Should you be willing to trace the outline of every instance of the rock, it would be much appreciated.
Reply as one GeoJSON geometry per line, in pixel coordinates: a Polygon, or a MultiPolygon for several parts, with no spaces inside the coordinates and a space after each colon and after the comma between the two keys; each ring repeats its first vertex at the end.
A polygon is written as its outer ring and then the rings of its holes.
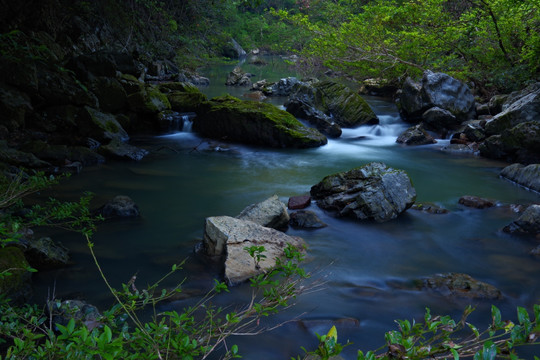
{"type": "Polygon", "coordinates": [[[503,228],[503,231],[509,233],[537,236],[540,234],[540,205],[534,204],[528,207],[515,221],[503,228]]]}
{"type": "Polygon", "coordinates": [[[224,45],[222,49],[222,55],[231,59],[237,59],[242,58],[246,56],[246,51],[233,39],[232,39],[224,45]]]}
{"type": "Polygon", "coordinates": [[[357,93],[345,86],[334,82],[326,81],[314,83],[315,93],[314,104],[316,108],[322,111],[326,114],[332,117],[335,122],[342,127],[351,128],[366,124],[378,124],[378,118],[364,99],[357,93]]]}
{"type": "Polygon", "coordinates": [[[122,217],[138,217],[140,214],[139,208],[131,198],[127,196],[122,195],[118,195],[101,207],[96,212],[100,214],[105,218],[122,217]]]}
{"type": "Polygon", "coordinates": [[[303,209],[309,206],[311,202],[311,196],[309,195],[306,195],[302,196],[294,196],[289,198],[288,203],[288,209],[294,210],[299,209],[303,209]]]}
{"type": "Polygon", "coordinates": [[[482,156],[497,159],[502,159],[509,162],[518,162],[526,164],[536,163],[540,163],[540,120],[521,123],[510,129],[506,129],[499,135],[492,135],[485,140],[480,147],[480,152],[482,156]]]}
{"type": "Polygon", "coordinates": [[[0,160],[1,162],[20,167],[27,168],[44,168],[49,167],[52,165],[45,161],[38,159],[34,154],[16,150],[8,147],[6,141],[0,139],[0,160]]]}
{"type": "Polygon", "coordinates": [[[103,51],[98,51],[90,53],[84,54],[71,59],[66,66],[75,72],[78,78],[87,81],[94,77],[102,76],[112,78],[116,77],[116,71],[138,77],[140,72],[131,54],[125,52],[103,51]]]}
{"type": "Polygon", "coordinates": [[[20,148],[25,151],[33,154],[40,159],[59,166],[66,166],[75,163],[79,163],[83,166],[87,166],[94,165],[105,162],[105,158],[87,147],[81,146],[73,146],[49,144],[44,141],[35,141],[25,144],[20,148]]]}
{"type": "Polygon", "coordinates": [[[291,213],[289,224],[294,227],[299,228],[322,228],[327,226],[313,211],[305,210],[301,210],[291,213]]]}
{"type": "Polygon", "coordinates": [[[24,242],[25,247],[24,252],[27,260],[31,266],[39,270],[44,270],[57,268],[66,266],[70,263],[69,250],[60,243],[54,241],[48,237],[44,237],[37,240],[33,240],[31,239],[24,242]]]}
{"type": "Polygon", "coordinates": [[[171,106],[171,109],[178,112],[193,112],[198,110],[202,103],[208,100],[206,96],[195,86],[189,83],[183,83],[178,82],[174,83],[161,83],[158,88],[161,92],[165,94],[171,106]]]}
{"type": "Polygon", "coordinates": [[[475,111],[475,102],[474,97],[467,85],[459,81],[444,73],[435,73],[428,70],[424,72],[421,83],[416,83],[411,79],[407,79],[404,84],[399,100],[399,106],[400,112],[405,120],[411,122],[419,122],[423,117],[422,115],[429,109],[435,107],[446,110],[455,117],[457,122],[460,122],[472,119],[475,111]]]}
{"type": "Polygon", "coordinates": [[[527,188],[535,191],[540,192],[540,164],[532,164],[527,166],[518,163],[507,166],[503,169],[499,175],[503,177],[527,188]]]}
{"type": "Polygon", "coordinates": [[[210,80],[207,78],[184,70],[180,72],[178,78],[178,82],[182,82],[189,83],[195,85],[206,86],[210,85],[210,80]]]}
{"type": "Polygon", "coordinates": [[[260,66],[264,66],[268,64],[267,61],[257,56],[253,56],[249,59],[248,63],[253,65],[260,66]]]}
{"type": "Polygon", "coordinates": [[[245,73],[240,67],[235,67],[229,74],[226,81],[225,85],[228,86],[251,86],[251,78],[250,80],[251,75],[249,73],[245,73]]]}
{"type": "MultiPolygon", "coordinates": [[[[146,84],[148,85],[130,94],[129,93],[127,100],[130,110],[136,113],[147,114],[155,114],[165,110],[171,109],[171,105],[166,95],[160,92],[156,86],[146,84]]],[[[137,86],[132,83],[131,82],[132,86],[137,86]]],[[[125,88],[128,85],[124,85],[125,88]]]]}
{"type": "Polygon", "coordinates": [[[297,78],[293,77],[289,77],[287,78],[283,78],[281,79],[270,87],[272,97],[273,96],[289,96],[293,90],[294,85],[296,85],[299,81],[297,78]]]}
{"type": "Polygon", "coordinates": [[[106,112],[120,112],[127,104],[127,94],[123,86],[117,79],[113,78],[100,76],[101,77],[94,78],[89,87],[96,96],[99,102],[99,109],[106,112]]]}
{"type": "Polygon", "coordinates": [[[362,85],[359,91],[359,93],[368,95],[384,97],[391,98],[395,95],[398,90],[397,85],[386,79],[375,78],[365,79],[367,80],[362,81],[362,85]]]}
{"type": "Polygon", "coordinates": [[[503,130],[512,128],[519,124],[527,122],[533,122],[540,123],[540,87],[534,91],[530,92],[520,93],[518,97],[513,99],[513,102],[506,106],[504,110],[493,117],[486,125],[486,133],[489,135],[501,134],[503,130]]]}
{"type": "Polygon", "coordinates": [[[77,322],[81,322],[87,326],[90,331],[101,324],[97,321],[101,318],[101,315],[96,307],[81,300],[65,300],[59,303],[55,301],[52,304],[52,314],[51,314],[54,324],[59,324],[66,327],[70,320],[73,319],[77,322]]]}
{"type": "Polygon", "coordinates": [[[263,94],[270,96],[272,95],[272,86],[274,83],[269,82],[265,79],[256,82],[252,84],[251,91],[259,91],[263,92],[263,94]]]}
{"type": "Polygon", "coordinates": [[[449,111],[435,106],[429,109],[422,114],[423,123],[426,129],[436,132],[442,136],[440,137],[446,137],[447,132],[453,129],[457,129],[461,123],[461,121],[449,111]]]}
{"type": "Polygon", "coordinates": [[[422,87],[421,83],[417,83],[408,77],[403,84],[398,101],[398,108],[401,115],[404,120],[411,123],[417,123],[421,121],[423,112],[429,109],[430,105],[431,104],[425,103],[421,93],[422,87]]]}
{"type": "Polygon", "coordinates": [[[12,274],[4,277],[0,277],[0,294],[4,295],[13,302],[17,303],[21,303],[29,299],[32,292],[30,283],[31,281],[31,274],[27,269],[29,265],[21,249],[16,247],[8,246],[6,247],[0,247],[0,272],[7,271],[12,274]]]}
{"type": "Polygon", "coordinates": [[[78,131],[79,134],[84,137],[89,137],[105,143],[116,140],[116,141],[123,142],[129,140],[129,135],[123,128],[114,115],[109,113],[105,113],[90,107],[85,107],[80,113],[77,119],[78,131]]]}
{"type": "Polygon", "coordinates": [[[416,203],[412,205],[411,209],[420,211],[425,212],[431,214],[446,214],[450,211],[437,205],[436,204],[426,203],[418,204],[416,203]]]}
{"type": "Polygon", "coordinates": [[[373,162],[366,165],[349,171],[327,176],[322,181],[311,188],[311,196],[317,201],[317,205],[326,210],[334,211],[338,216],[349,217],[361,220],[368,219],[373,219],[378,222],[390,221],[413,205],[416,198],[416,193],[407,174],[402,170],[395,170],[382,163],[373,162]]]}
{"type": "Polygon", "coordinates": [[[495,115],[501,112],[502,110],[503,105],[508,97],[508,95],[494,95],[490,100],[488,103],[489,111],[490,115],[495,115]]]}
{"type": "Polygon", "coordinates": [[[243,96],[248,99],[256,101],[261,101],[267,98],[262,91],[250,91],[252,92],[245,93],[243,96]]]}
{"type": "Polygon", "coordinates": [[[17,90],[7,85],[0,83],[0,122],[11,132],[21,129],[25,127],[25,119],[27,115],[31,113],[33,109],[30,98],[26,93],[17,90]]]}
{"type": "Polygon", "coordinates": [[[479,121],[474,121],[465,125],[464,130],[463,128],[462,132],[466,137],[468,141],[475,142],[479,142],[483,141],[486,137],[485,131],[481,126],[479,121]]]}
{"type": "Polygon", "coordinates": [[[465,206],[474,208],[478,209],[482,209],[492,207],[495,205],[493,201],[487,199],[481,198],[477,196],[473,196],[465,195],[466,196],[462,196],[459,200],[458,203],[465,206]]]}
{"type": "Polygon", "coordinates": [[[448,273],[444,274],[438,274],[427,278],[416,280],[416,287],[421,290],[434,290],[440,293],[444,296],[462,297],[472,299],[488,299],[493,300],[502,298],[502,294],[500,290],[491,285],[472,278],[470,275],[458,273],[448,273]]]}
{"type": "Polygon", "coordinates": [[[477,154],[478,150],[478,144],[474,143],[466,144],[458,144],[454,143],[445,146],[441,148],[441,151],[448,153],[455,154],[468,154],[472,155],[477,154]]]}
{"type": "Polygon", "coordinates": [[[332,118],[326,115],[321,111],[299,99],[291,99],[285,104],[286,107],[286,111],[298,118],[304,120],[313,126],[323,134],[331,138],[337,138],[341,136],[342,130],[340,126],[334,122],[332,118]]]}
{"type": "Polygon", "coordinates": [[[537,248],[532,249],[529,253],[531,255],[538,257],[540,257],[540,246],[535,247],[537,248]]]}
{"type": "Polygon", "coordinates": [[[112,140],[109,144],[103,145],[99,149],[99,151],[107,156],[115,158],[122,160],[130,160],[139,161],[143,159],[149,153],[148,151],[118,140],[112,140]]]}
{"type": "Polygon", "coordinates": [[[473,119],[475,108],[475,102],[474,97],[470,90],[466,84],[444,73],[435,73],[428,70],[424,72],[422,80],[422,95],[427,103],[431,104],[435,107],[438,107],[447,110],[454,116],[462,121],[473,119]]]}
{"type": "Polygon", "coordinates": [[[225,256],[225,280],[232,285],[242,282],[275,266],[277,258],[283,258],[283,249],[289,244],[299,249],[303,249],[304,241],[298,237],[292,237],[274,229],[263,227],[253,222],[224,216],[206,218],[203,244],[206,254],[213,256],[225,256]],[[265,246],[264,258],[257,264],[244,248],[253,246],[265,246]]]}
{"type": "Polygon", "coordinates": [[[304,126],[290,114],[270,104],[240,100],[231,96],[222,96],[211,100],[202,107],[193,122],[193,130],[204,136],[216,139],[225,139],[242,143],[274,147],[280,147],[305,148],[321,146],[327,143],[327,139],[318,130],[304,126]]]}
{"type": "Polygon", "coordinates": [[[280,201],[277,195],[273,195],[273,196],[260,203],[253,204],[245,208],[236,218],[243,220],[251,221],[262,226],[277,229],[285,229],[289,221],[289,215],[286,207],[284,203],[280,201]]]}
{"type": "Polygon", "coordinates": [[[438,142],[434,138],[425,131],[421,123],[406,130],[401,134],[400,134],[396,140],[397,143],[408,145],[421,145],[432,144],[438,142]]]}

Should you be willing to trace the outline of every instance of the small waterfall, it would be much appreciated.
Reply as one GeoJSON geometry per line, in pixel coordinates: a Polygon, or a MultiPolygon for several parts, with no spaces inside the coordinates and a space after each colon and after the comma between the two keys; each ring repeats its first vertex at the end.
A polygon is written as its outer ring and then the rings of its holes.
{"type": "Polygon", "coordinates": [[[174,112],[169,114],[164,118],[168,123],[168,131],[172,133],[185,132],[192,132],[192,120],[195,116],[195,113],[182,113],[174,112]]]}

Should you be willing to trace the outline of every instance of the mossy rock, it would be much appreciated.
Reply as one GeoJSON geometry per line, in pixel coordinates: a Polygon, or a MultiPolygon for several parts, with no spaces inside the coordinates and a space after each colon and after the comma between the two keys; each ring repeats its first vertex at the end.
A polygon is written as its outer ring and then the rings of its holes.
{"type": "Polygon", "coordinates": [[[203,104],[198,115],[193,121],[193,130],[204,136],[217,139],[222,139],[244,143],[264,146],[277,147],[307,148],[320,146],[327,143],[327,138],[317,130],[307,127],[298,121],[294,116],[270,104],[250,101],[244,101],[228,95],[213,99],[203,104]]]}
{"type": "Polygon", "coordinates": [[[150,114],[155,114],[160,112],[164,110],[171,109],[171,105],[166,95],[160,92],[158,88],[151,85],[147,85],[143,90],[134,93],[128,96],[128,103],[131,110],[137,113],[150,114]]]}
{"type": "Polygon", "coordinates": [[[107,112],[116,112],[122,110],[125,106],[127,102],[127,94],[121,83],[116,78],[102,77],[97,77],[92,81],[91,88],[98,98],[100,109],[107,112]]]}
{"type": "Polygon", "coordinates": [[[114,140],[127,141],[130,137],[122,127],[113,114],[105,113],[90,107],[84,107],[78,120],[79,126],[79,133],[83,136],[93,138],[101,142],[107,142],[114,140]]]}
{"type": "Polygon", "coordinates": [[[31,289],[30,285],[31,277],[31,273],[27,269],[29,265],[21,249],[14,247],[6,247],[4,248],[0,248],[0,273],[6,271],[10,273],[11,275],[0,277],[0,294],[4,295],[16,302],[23,301],[29,298],[31,294],[31,289]]]}
{"type": "Polygon", "coordinates": [[[40,159],[59,165],[64,165],[67,159],[71,162],[80,162],[83,166],[94,165],[105,161],[104,157],[98,154],[87,147],[81,146],[73,146],[49,144],[43,141],[34,141],[26,144],[22,147],[22,150],[33,154],[40,159]]]}
{"type": "Polygon", "coordinates": [[[175,82],[170,82],[168,83],[160,84],[158,88],[161,92],[165,94],[170,103],[172,110],[180,112],[190,112],[197,111],[203,102],[208,101],[207,97],[195,86],[189,83],[175,82]]]}
{"type": "Polygon", "coordinates": [[[5,163],[16,166],[27,168],[43,168],[51,166],[51,164],[47,162],[41,160],[31,153],[21,151],[8,147],[6,141],[0,141],[0,162],[5,163]]]}
{"type": "Polygon", "coordinates": [[[144,83],[138,80],[135,76],[128,74],[122,74],[120,78],[119,79],[120,84],[121,84],[128,95],[130,95],[139,92],[144,91],[144,83]]]}
{"type": "Polygon", "coordinates": [[[334,82],[324,81],[313,85],[316,90],[317,94],[315,98],[315,106],[327,114],[332,115],[336,123],[343,127],[356,127],[365,124],[378,124],[378,118],[364,99],[357,93],[345,86],[334,82]]]}
{"type": "Polygon", "coordinates": [[[480,152],[482,155],[490,158],[501,159],[511,162],[518,162],[526,164],[536,163],[540,163],[540,122],[532,121],[518,124],[510,129],[504,130],[501,135],[495,135],[488,137],[480,147],[480,152]]]}

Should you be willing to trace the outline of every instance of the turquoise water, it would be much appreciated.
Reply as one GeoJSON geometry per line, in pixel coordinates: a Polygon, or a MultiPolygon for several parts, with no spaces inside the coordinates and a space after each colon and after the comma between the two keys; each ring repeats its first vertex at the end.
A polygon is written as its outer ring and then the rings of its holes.
{"type": "MultiPolygon", "coordinates": [[[[286,233],[303,237],[309,246],[307,269],[314,273],[314,278],[325,282],[324,290],[298,298],[296,306],[266,321],[266,325],[274,325],[299,316],[302,320],[288,323],[276,330],[256,337],[241,337],[230,340],[239,344],[245,359],[287,359],[302,353],[300,346],[316,346],[314,332],[326,333],[334,320],[343,319],[338,327],[339,340],[354,342],[345,351],[345,358],[355,359],[356,349],[370,350],[384,345],[384,332],[396,328],[394,319],[422,318],[425,307],[430,307],[434,313],[458,316],[471,301],[399,288],[394,285],[432,274],[452,271],[465,273],[496,286],[503,292],[505,298],[494,303],[502,309],[504,318],[515,318],[515,306],[530,307],[540,299],[540,260],[528,255],[528,251],[538,245],[538,241],[515,237],[501,232],[501,228],[517,217],[507,205],[540,202],[540,196],[499,178],[497,173],[507,164],[471,156],[460,156],[444,153],[440,149],[446,142],[420,147],[403,147],[395,143],[396,136],[407,126],[399,119],[395,106],[386,100],[368,97],[368,101],[381,120],[381,124],[345,130],[343,136],[320,148],[303,150],[281,150],[204,142],[193,133],[177,133],[164,136],[133,139],[134,143],[149,149],[151,154],[140,162],[113,162],[86,169],[50,194],[61,198],[72,199],[89,190],[96,194],[93,205],[97,207],[116,195],[129,195],[141,209],[142,218],[110,221],[101,225],[93,240],[103,267],[114,287],[126,282],[136,273],[139,287],[158,279],[176,262],[187,260],[182,273],[170,283],[186,277],[189,293],[199,294],[210,288],[214,278],[219,277],[219,267],[196,256],[193,250],[202,237],[204,220],[207,216],[224,215],[236,216],[244,207],[276,194],[286,203],[289,197],[309,193],[310,187],[327,175],[376,161],[407,171],[417,191],[417,202],[433,202],[450,210],[450,214],[434,215],[410,210],[394,221],[381,224],[332,218],[312,204],[311,208],[329,227],[315,231],[289,229],[286,233]],[[461,195],[476,195],[496,200],[499,206],[482,210],[466,208],[457,204],[461,195]]],[[[95,271],[83,239],[79,235],[55,233],[53,237],[71,248],[75,265],[67,269],[39,273],[35,279],[38,297],[44,298],[52,287],[59,297],[82,297],[101,307],[112,305],[112,300],[95,271]]],[[[214,68],[206,73],[214,85],[202,90],[213,96],[228,90],[222,85],[232,65],[214,68]]],[[[244,303],[249,297],[249,286],[239,286],[231,290],[231,294],[219,300],[225,304],[244,303]]],[[[488,324],[491,302],[475,301],[476,310],[471,319],[479,325],[488,324]]],[[[282,65],[266,74],[261,67],[254,81],[266,77],[275,81],[289,71],[282,65]]],[[[186,299],[163,305],[162,309],[181,309],[194,299],[186,299]]],[[[238,97],[246,89],[229,89],[238,97]]],[[[281,99],[273,99],[277,106],[281,99]]]]}

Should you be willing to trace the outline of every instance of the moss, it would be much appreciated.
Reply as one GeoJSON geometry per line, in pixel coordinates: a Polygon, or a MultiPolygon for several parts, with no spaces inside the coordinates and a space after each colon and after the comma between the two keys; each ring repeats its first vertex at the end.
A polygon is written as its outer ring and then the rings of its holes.
{"type": "Polygon", "coordinates": [[[201,111],[194,123],[194,130],[199,132],[206,136],[217,138],[226,137],[231,140],[254,144],[265,145],[275,147],[310,147],[323,145],[328,140],[316,130],[305,126],[292,115],[270,104],[241,100],[227,95],[215,98],[208,102],[201,104],[201,111]]]}
{"type": "Polygon", "coordinates": [[[12,275],[0,277],[0,294],[6,294],[13,299],[24,298],[28,296],[30,291],[29,284],[31,274],[27,269],[29,265],[25,258],[21,249],[14,247],[6,247],[4,248],[0,248],[0,272],[7,271],[12,275]]]}

